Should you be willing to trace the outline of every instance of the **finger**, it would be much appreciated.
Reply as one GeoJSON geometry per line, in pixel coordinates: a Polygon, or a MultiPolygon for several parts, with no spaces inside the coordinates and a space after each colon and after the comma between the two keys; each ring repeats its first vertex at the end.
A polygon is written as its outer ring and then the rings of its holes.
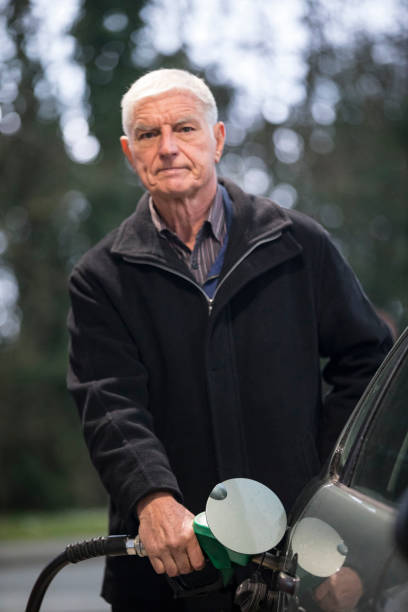
{"type": "Polygon", "coordinates": [[[188,546],[187,551],[189,559],[192,569],[197,571],[202,569],[205,565],[205,559],[202,552],[201,548],[196,539],[188,546]]]}
{"type": "Polygon", "coordinates": [[[174,577],[180,574],[176,563],[174,559],[169,555],[168,555],[163,558],[155,557],[150,558],[151,563],[156,573],[161,574],[166,574],[170,577],[174,577]]]}
{"type": "Polygon", "coordinates": [[[177,565],[179,575],[180,574],[187,574],[191,573],[194,569],[191,563],[188,555],[185,551],[185,553],[181,553],[177,556],[175,560],[177,565]]]}
{"type": "Polygon", "coordinates": [[[149,556],[149,559],[152,566],[154,570],[157,574],[163,574],[165,573],[165,569],[164,565],[159,557],[157,557],[149,556]]]}
{"type": "Polygon", "coordinates": [[[175,577],[179,575],[180,574],[178,566],[176,560],[170,555],[166,555],[162,560],[162,561],[164,568],[165,573],[170,577],[175,577]]]}

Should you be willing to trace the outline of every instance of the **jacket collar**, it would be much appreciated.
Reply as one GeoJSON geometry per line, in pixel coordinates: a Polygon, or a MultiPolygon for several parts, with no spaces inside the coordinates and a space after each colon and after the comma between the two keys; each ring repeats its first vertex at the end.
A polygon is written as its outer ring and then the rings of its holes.
{"type": "MultiPolygon", "coordinates": [[[[226,260],[235,261],[239,256],[259,242],[278,235],[292,224],[287,211],[267,199],[246,194],[239,187],[229,180],[219,179],[220,183],[225,186],[231,198],[233,206],[233,217],[226,260]]],[[[160,237],[152,222],[148,204],[149,194],[145,193],[138,202],[135,212],[121,224],[111,249],[112,253],[133,259],[140,259],[147,262],[155,260],[164,263],[169,262],[169,257],[174,264],[176,259],[166,240],[160,237]]]]}

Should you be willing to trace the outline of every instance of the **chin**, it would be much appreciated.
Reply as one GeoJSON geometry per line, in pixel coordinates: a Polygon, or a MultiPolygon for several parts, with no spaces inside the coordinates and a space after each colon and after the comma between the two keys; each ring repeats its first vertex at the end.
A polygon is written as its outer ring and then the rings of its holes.
{"type": "Polygon", "coordinates": [[[151,191],[152,195],[156,193],[162,197],[172,198],[177,197],[190,197],[196,194],[200,190],[200,186],[189,184],[178,184],[175,180],[174,184],[163,185],[161,186],[156,185],[155,189],[151,191]]]}

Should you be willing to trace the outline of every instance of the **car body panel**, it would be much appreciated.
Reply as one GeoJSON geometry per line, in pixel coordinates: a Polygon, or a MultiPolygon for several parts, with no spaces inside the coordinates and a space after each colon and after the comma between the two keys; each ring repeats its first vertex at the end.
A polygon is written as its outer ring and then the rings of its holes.
{"type": "MultiPolygon", "coordinates": [[[[307,611],[322,611],[319,602],[315,600],[315,593],[320,584],[345,568],[351,568],[356,573],[361,584],[357,584],[357,589],[362,587],[363,593],[358,598],[358,603],[366,608],[370,601],[377,600],[390,586],[396,586],[408,578],[408,563],[394,550],[393,533],[395,518],[395,509],[338,483],[329,483],[320,487],[300,514],[290,534],[288,560],[293,554],[298,553],[300,585],[298,594],[300,602],[307,611]],[[310,518],[320,521],[313,533],[304,532],[302,528],[310,518]],[[338,541],[331,539],[324,526],[329,526],[334,533],[338,534],[338,541]]],[[[349,609],[361,609],[354,607],[349,609]]]]}
{"type": "Polygon", "coordinates": [[[299,584],[296,602],[293,597],[289,605],[281,599],[279,610],[304,610],[308,612],[399,612],[408,611],[408,561],[397,551],[394,535],[398,498],[408,485],[408,435],[408,330],[406,330],[373,379],[341,435],[326,469],[303,493],[295,505],[285,546],[285,569],[289,571],[297,554],[299,584]]]}

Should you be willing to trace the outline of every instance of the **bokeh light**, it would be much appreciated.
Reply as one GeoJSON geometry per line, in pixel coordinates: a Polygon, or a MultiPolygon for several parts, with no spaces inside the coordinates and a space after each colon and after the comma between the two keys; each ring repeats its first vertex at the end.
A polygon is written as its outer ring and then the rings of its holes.
{"type": "Polygon", "coordinates": [[[273,141],[275,148],[276,157],[282,162],[288,164],[293,164],[299,160],[303,151],[303,138],[294,130],[287,128],[277,128],[273,134],[273,141]]]}
{"type": "Polygon", "coordinates": [[[271,199],[275,202],[281,206],[285,208],[292,208],[296,205],[297,197],[297,192],[295,188],[291,185],[286,183],[279,183],[273,190],[270,195],[271,199]]]}
{"type": "Polygon", "coordinates": [[[20,330],[21,319],[21,315],[17,307],[19,293],[18,284],[14,274],[8,267],[0,265],[0,339],[6,340],[10,341],[17,336],[20,330]]]}

